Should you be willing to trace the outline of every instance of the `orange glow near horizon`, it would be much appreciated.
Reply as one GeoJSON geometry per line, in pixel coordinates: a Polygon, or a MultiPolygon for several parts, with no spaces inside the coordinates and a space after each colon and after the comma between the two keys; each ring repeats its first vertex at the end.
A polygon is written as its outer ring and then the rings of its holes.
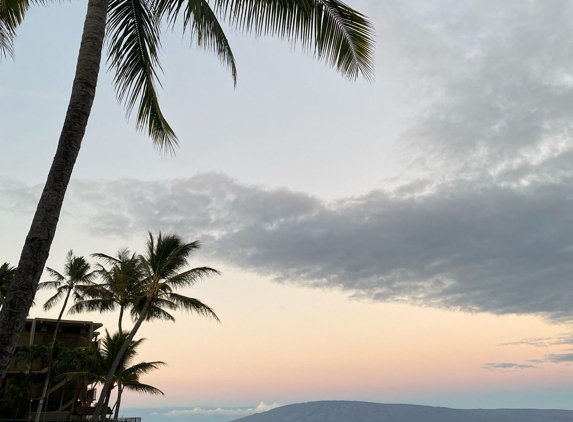
{"type": "MultiPolygon", "coordinates": [[[[146,376],[144,381],[163,390],[167,397],[152,397],[129,395],[127,399],[132,405],[149,406],[200,404],[279,402],[285,397],[319,397],[324,399],[366,396],[383,398],[401,393],[413,393],[426,391],[521,387],[530,385],[567,383],[571,373],[569,366],[547,363],[534,368],[511,372],[496,372],[481,368],[488,362],[508,362],[525,363],[549,353],[563,352],[564,347],[500,346],[500,343],[515,342],[528,338],[557,336],[567,331],[567,326],[549,324],[536,317],[474,314],[416,307],[403,304],[373,303],[349,300],[345,293],[303,288],[273,283],[256,276],[230,273],[219,278],[206,281],[188,292],[214,308],[222,320],[221,324],[191,315],[178,314],[176,323],[160,322],[144,324],[139,336],[147,338],[138,357],[141,361],[164,360],[169,366],[146,376]]],[[[116,315],[90,314],[88,318],[106,323],[105,327],[113,331],[116,325],[116,315]]]]}

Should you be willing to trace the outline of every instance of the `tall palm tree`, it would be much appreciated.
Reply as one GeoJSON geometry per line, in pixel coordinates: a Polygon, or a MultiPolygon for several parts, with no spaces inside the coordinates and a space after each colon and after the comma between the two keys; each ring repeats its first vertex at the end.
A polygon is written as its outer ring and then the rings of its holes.
{"type": "Polygon", "coordinates": [[[109,370],[91,421],[96,422],[104,407],[105,398],[112,384],[114,376],[123,356],[141,325],[144,321],[158,319],[162,320],[175,321],[174,317],[168,312],[181,309],[219,320],[212,309],[197,299],[178,294],[176,290],[186,287],[192,286],[198,281],[210,275],[219,274],[218,270],[208,267],[199,267],[188,270],[184,270],[192,253],[200,248],[200,242],[184,243],[180,237],[175,235],[168,235],[164,236],[160,233],[156,240],[150,232],[145,254],[139,256],[142,275],[139,287],[143,295],[139,303],[133,309],[133,313],[136,318],[135,323],[122,346],[109,370]]]}
{"type": "Polygon", "coordinates": [[[95,274],[90,265],[83,256],[75,256],[72,250],[67,253],[64,274],[62,274],[55,270],[47,267],[46,269],[53,279],[39,284],[39,289],[56,288],[56,293],[45,302],[43,306],[44,310],[48,310],[54,307],[63,297],[63,303],[57,319],[48,356],[46,377],[40,399],[36,415],[35,422],[39,421],[42,409],[50,381],[52,368],[52,359],[61,320],[71,295],[74,300],[82,300],[82,298],[80,286],[94,286],[94,282],[95,274]]]}
{"type": "MultiPolygon", "coordinates": [[[[299,42],[306,48],[313,48],[316,56],[334,67],[347,77],[354,79],[360,74],[369,79],[373,76],[373,29],[368,19],[339,0],[89,0],[70,100],[56,152],[30,228],[23,247],[12,285],[0,314],[0,383],[2,382],[22,330],[53,240],[65,194],[80,149],[95,95],[105,35],[107,31],[109,66],[115,73],[114,81],[118,98],[130,112],[137,106],[136,126],[140,130],[145,130],[160,149],[173,152],[178,140],[160,109],[157,94],[161,24],[166,21],[173,26],[179,19],[184,31],[189,30],[197,45],[215,53],[236,79],[235,59],[218,19],[224,20],[242,32],[273,35],[295,42],[299,42]]],[[[31,0],[0,0],[0,53],[10,51],[16,28],[22,20],[31,0]]]]}
{"type": "MultiPolygon", "coordinates": [[[[117,399],[114,407],[115,411],[114,420],[118,418],[122,394],[125,389],[148,394],[159,394],[163,395],[163,392],[155,387],[139,382],[140,376],[148,373],[166,364],[160,361],[150,362],[142,362],[134,365],[130,365],[137,354],[137,349],[146,339],[131,340],[123,354],[119,359],[120,362],[112,379],[111,386],[105,397],[104,407],[107,408],[110,400],[112,389],[117,388],[117,399]]],[[[111,335],[107,331],[102,341],[101,353],[103,368],[107,370],[112,366],[122,347],[126,342],[129,333],[120,331],[111,335]]]]}
{"type": "Polygon", "coordinates": [[[123,332],[122,323],[125,310],[133,306],[134,302],[138,300],[140,293],[138,290],[140,274],[139,267],[139,260],[136,254],[130,252],[128,248],[119,249],[115,257],[104,254],[93,254],[93,256],[101,260],[109,266],[107,267],[99,263],[96,272],[104,282],[91,286],[80,287],[84,298],[76,302],[70,309],[69,314],[80,313],[86,311],[99,311],[101,312],[112,311],[119,307],[118,327],[118,331],[123,332]]]}

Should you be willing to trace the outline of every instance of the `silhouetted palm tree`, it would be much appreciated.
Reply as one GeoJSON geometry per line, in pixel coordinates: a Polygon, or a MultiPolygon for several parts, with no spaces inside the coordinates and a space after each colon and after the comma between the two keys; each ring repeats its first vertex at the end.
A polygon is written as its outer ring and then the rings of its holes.
{"type": "Polygon", "coordinates": [[[103,409],[105,398],[110,388],[116,371],[125,352],[141,325],[146,320],[161,319],[171,321],[176,321],[174,317],[168,312],[181,309],[219,320],[212,309],[197,299],[178,294],[176,290],[194,285],[198,281],[210,275],[219,274],[218,270],[208,267],[202,267],[184,270],[192,253],[201,247],[199,242],[184,243],[180,237],[175,235],[164,236],[160,233],[156,240],[150,232],[145,254],[139,255],[141,276],[139,288],[143,295],[141,299],[133,311],[137,317],[135,324],[118,353],[107,375],[92,421],[96,421],[103,409]]]}
{"type": "MultiPolygon", "coordinates": [[[[159,394],[163,395],[163,392],[155,387],[139,382],[140,376],[157,369],[166,364],[160,361],[150,362],[142,362],[131,366],[131,364],[137,354],[137,349],[146,339],[140,339],[135,341],[131,341],[123,354],[120,358],[120,362],[112,379],[111,386],[105,398],[104,408],[108,407],[113,388],[117,388],[117,398],[114,408],[114,420],[117,421],[121,404],[122,393],[126,389],[133,391],[150,394],[159,394]]],[[[101,354],[104,373],[110,369],[127,339],[129,333],[125,332],[118,332],[111,335],[106,330],[106,334],[102,341],[101,354]]]]}
{"type": "Polygon", "coordinates": [[[46,378],[40,398],[38,410],[36,414],[35,422],[39,421],[41,412],[50,381],[52,366],[52,358],[61,320],[71,295],[76,300],[82,300],[80,286],[94,286],[95,273],[91,269],[90,264],[82,257],[74,256],[72,249],[67,254],[65,266],[64,275],[50,268],[45,268],[53,279],[39,284],[39,289],[56,288],[56,293],[45,302],[43,306],[44,310],[48,310],[54,307],[63,297],[63,303],[57,319],[48,357],[47,371],[46,378]]]}

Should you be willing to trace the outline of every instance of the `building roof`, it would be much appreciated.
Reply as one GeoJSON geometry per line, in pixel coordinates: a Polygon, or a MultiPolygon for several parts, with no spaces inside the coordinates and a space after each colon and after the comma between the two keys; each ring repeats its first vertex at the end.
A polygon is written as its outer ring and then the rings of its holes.
{"type": "MultiPolygon", "coordinates": [[[[63,324],[69,326],[89,326],[93,324],[93,329],[96,330],[102,327],[104,324],[91,321],[69,320],[61,320],[60,324],[63,324]]],[[[25,322],[30,323],[36,321],[36,323],[40,323],[48,325],[54,325],[57,323],[57,319],[45,318],[41,318],[27,318],[25,322]]]]}

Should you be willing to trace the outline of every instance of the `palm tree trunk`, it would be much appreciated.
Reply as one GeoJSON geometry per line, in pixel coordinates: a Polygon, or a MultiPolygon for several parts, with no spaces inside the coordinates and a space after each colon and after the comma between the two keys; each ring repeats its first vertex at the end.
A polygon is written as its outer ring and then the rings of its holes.
{"type": "Polygon", "coordinates": [[[17,422],[16,421],[18,417],[18,415],[20,408],[22,399],[21,397],[18,401],[18,402],[15,414],[14,415],[13,422],[17,422]]]}
{"type": "Polygon", "coordinates": [[[43,422],[46,422],[46,420],[48,409],[49,399],[50,395],[48,392],[45,403],[44,408],[43,422]]]}
{"type": "Polygon", "coordinates": [[[115,406],[115,412],[113,420],[114,422],[118,422],[119,412],[120,407],[121,403],[121,399],[123,390],[123,385],[122,387],[121,381],[118,380],[118,393],[117,400],[115,406]]]}
{"type": "Polygon", "coordinates": [[[23,247],[17,269],[0,313],[0,386],[3,381],[16,347],[35,295],[40,277],[43,271],[55,233],[63,201],[81,145],[94,99],[100,66],[107,14],[108,0],[89,0],[70,101],[56,152],[39,202],[30,228],[23,247]]]}
{"type": "Polygon", "coordinates": [[[73,398],[72,404],[70,412],[68,419],[68,422],[71,422],[75,408],[76,403],[79,396],[80,391],[82,387],[82,384],[79,384],[76,388],[73,398]]]}
{"type": "Polygon", "coordinates": [[[147,300],[134,326],[125,340],[122,346],[117,354],[107,375],[106,380],[102,388],[98,402],[94,411],[94,414],[91,420],[93,422],[97,422],[102,412],[104,404],[104,398],[110,389],[116,371],[122,358],[144,320],[145,320],[151,303],[147,300]]]}
{"type": "MultiPolygon", "coordinates": [[[[47,392],[50,383],[52,366],[53,352],[57,338],[57,336],[62,317],[68,302],[71,293],[71,289],[68,289],[64,302],[59,314],[56,324],[48,357],[47,364],[47,374],[46,378],[40,398],[38,409],[41,411],[47,392]]],[[[35,418],[35,422],[39,422],[40,418],[40,412],[37,412],[35,418]]]]}
{"type": "Polygon", "coordinates": [[[31,416],[30,417],[32,410],[32,401],[31,397],[30,397],[28,409],[27,422],[30,422],[31,416]]]}
{"type": "MultiPolygon", "coordinates": [[[[30,417],[32,405],[31,388],[30,390],[28,407],[27,422],[30,422],[31,416],[30,417]]],[[[31,365],[32,361],[30,360],[27,364],[26,374],[27,378],[27,382],[30,383],[30,377],[31,365]]]]}
{"type": "Polygon", "coordinates": [[[121,304],[120,309],[118,323],[118,327],[119,333],[123,333],[122,326],[122,322],[124,310],[124,306],[122,305],[121,304]]]}
{"type": "Polygon", "coordinates": [[[64,384],[64,386],[62,386],[62,390],[60,396],[60,400],[58,408],[57,421],[58,422],[60,422],[60,411],[61,413],[64,398],[64,394],[66,389],[66,385],[68,384],[64,384]]]}
{"type": "Polygon", "coordinates": [[[109,403],[110,401],[113,388],[111,388],[107,393],[104,405],[104,417],[107,421],[107,410],[109,407],[109,403]]]}

